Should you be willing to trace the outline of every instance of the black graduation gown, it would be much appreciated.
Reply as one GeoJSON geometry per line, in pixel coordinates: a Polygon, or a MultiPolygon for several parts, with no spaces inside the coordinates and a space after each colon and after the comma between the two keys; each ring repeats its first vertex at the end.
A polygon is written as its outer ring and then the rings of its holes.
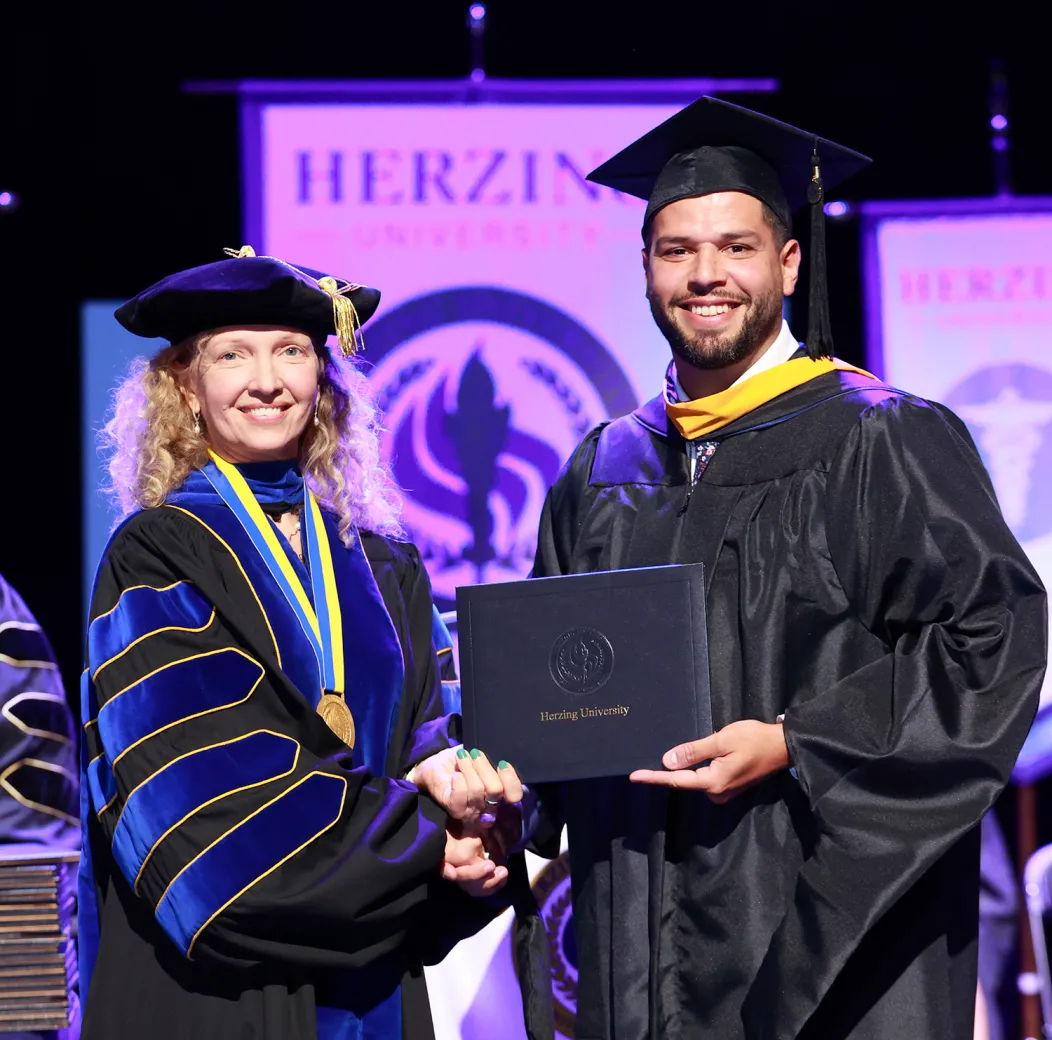
{"type": "Polygon", "coordinates": [[[74,851],[80,844],[78,821],[75,729],[50,642],[17,591],[0,576],[0,844],[5,852],[31,853],[48,849],[74,851]]]}
{"type": "MultiPolygon", "coordinates": [[[[445,715],[431,638],[432,608],[428,579],[415,547],[362,532],[362,545],[401,647],[405,682],[381,708],[391,713],[385,777],[357,768],[293,680],[318,674],[293,615],[228,509],[220,505],[191,514],[170,506],[138,513],[118,531],[102,561],[91,608],[89,671],[85,673],[84,812],[91,849],[81,887],[82,990],[88,984],[82,1040],[213,1040],[315,1040],[317,1005],[346,1007],[365,1015],[381,996],[401,990],[401,1035],[408,1040],[426,1040],[434,1035],[421,965],[441,958],[458,939],[477,930],[503,908],[501,900],[476,901],[438,876],[445,841],[444,812],[402,778],[412,765],[455,741],[455,719],[445,715]],[[98,713],[111,703],[106,730],[112,746],[105,755],[98,713]]],[[[345,625],[361,622],[344,603],[345,625]]]]}
{"type": "Polygon", "coordinates": [[[615,779],[561,785],[543,792],[551,829],[537,836],[539,850],[549,855],[560,823],[568,824],[579,962],[577,1040],[789,1040],[964,1039],[971,1036],[976,980],[979,822],[1007,780],[1036,708],[1046,657],[1046,604],[1040,581],[1001,517],[988,477],[964,425],[946,409],[850,373],[836,371],[785,393],[715,434],[716,452],[691,492],[684,441],[667,420],[660,398],[590,433],[549,492],[540,527],[535,576],[697,561],[705,563],[712,708],[716,728],[742,718],[773,722],[781,712],[795,776],[782,771],[720,807],[699,793],[663,791],[615,779]]]}

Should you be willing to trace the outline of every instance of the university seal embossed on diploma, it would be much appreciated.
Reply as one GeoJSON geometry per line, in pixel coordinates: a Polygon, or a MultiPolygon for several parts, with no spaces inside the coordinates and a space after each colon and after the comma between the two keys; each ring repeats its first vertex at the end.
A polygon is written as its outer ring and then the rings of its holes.
{"type": "Polygon", "coordinates": [[[575,628],[560,635],[552,647],[549,663],[550,673],[557,685],[567,692],[578,695],[591,693],[603,686],[613,673],[614,655],[610,641],[599,631],[593,628],[575,628]]]}

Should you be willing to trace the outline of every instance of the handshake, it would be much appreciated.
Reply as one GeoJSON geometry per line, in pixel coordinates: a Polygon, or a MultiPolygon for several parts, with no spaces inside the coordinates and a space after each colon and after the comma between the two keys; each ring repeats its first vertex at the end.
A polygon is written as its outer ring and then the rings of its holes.
{"type": "Polygon", "coordinates": [[[495,768],[481,751],[458,747],[446,749],[417,764],[406,778],[447,812],[445,853],[441,868],[442,876],[476,897],[488,896],[500,890],[508,880],[507,858],[522,838],[522,811],[523,787],[510,763],[502,761],[495,768]]]}
{"type": "MultiPolygon", "coordinates": [[[[502,760],[495,769],[481,751],[461,748],[449,748],[416,765],[407,778],[447,812],[447,840],[441,875],[477,897],[498,891],[507,880],[506,858],[522,839],[522,810],[523,788],[514,769],[502,760]]],[[[675,746],[662,756],[663,770],[636,769],[629,775],[631,782],[699,792],[718,804],[723,804],[762,780],[791,766],[781,718],[775,724],[751,720],[738,720],[703,738],[675,746]]]]}

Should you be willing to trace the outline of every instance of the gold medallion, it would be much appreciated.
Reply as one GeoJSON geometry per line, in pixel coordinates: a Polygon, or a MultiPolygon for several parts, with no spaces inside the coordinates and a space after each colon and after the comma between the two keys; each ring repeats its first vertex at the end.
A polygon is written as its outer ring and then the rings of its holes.
{"type": "Polygon", "coordinates": [[[353,749],[355,738],[355,727],[352,714],[343,697],[330,693],[324,693],[317,707],[317,712],[328,726],[349,748],[353,749]]]}

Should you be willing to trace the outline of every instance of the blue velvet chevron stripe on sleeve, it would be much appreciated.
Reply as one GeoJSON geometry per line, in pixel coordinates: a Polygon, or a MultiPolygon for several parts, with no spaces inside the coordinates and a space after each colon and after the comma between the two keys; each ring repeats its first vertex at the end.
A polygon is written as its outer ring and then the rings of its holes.
{"type": "Polygon", "coordinates": [[[168,631],[201,632],[210,625],[214,617],[214,608],[190,582],[181,581],[160,589],[147,586],[134,587],[124,591],[116,605],[91,623],[88,634],[88,656],[93,677],[97,677],[99,672],[134,646],[150,636],[168,631]]]}
{"type": "Polygon", "coordinates": [[[186,957],[203,930],[231,904],[334,825],[340,818],[348,785],[344,778],[314,771],[302,762],[302,746],[293,736],[270,729],[265,721],[238,734],[241,719],[265,719],[266,711],[251,712],[250,699],[265,679],[267,669],[248,651],[230,643],[231,635],[217,619],[213,604],[188,580],[160,586],[136,585],[121,592],[114,606],[94,619],[88,633],[88,666],[81,681],[87,755],[85,779],[94,813],[109,838],[114,861],[135,892],[154,906],[158,923],[186,957]],[[216,712],[218,732],[203,719],[216,712]]]}
{"type": "Polygon", "coordinates": [[[206,848],[174,877],[156,907],[157,920],[183,953],[191,958],[194,944],[202,930],[232,902],[335,824],[340,817],[347,789],[346,779],[316,771],[308,775],[237,824],[206,848]]]}
{"type": "Polygon", "coordinates": [[[146,863],[156,846],[172,831],[196,813],[220,799],[289,775],[294,771],[301,747],[290,737],[264,729],[241,737],[189,752],[173,760],[142,782],[128,794],[115,829],[112,845],[115,858],[136,892],[146,863]]]}
{"type": "Polygon", "coordinates": [[[50,646],[40,627],[34,622],[28,621],[0,619],[0,663],[11,665],[17,667],[29,667],[46,670],[56,670],[56,666],[50,646]]]}
{"type": "Polygon", "coordinates": [[[130,686],[113,694],[98,710],[98,727],[110,762],[115,766],[126,752],[147,738],[177,724],[210,712],[233,706],[248,699],[264,676],[264,667],[238,648],[228,647],[202,653],[164,665],[130,686]]]}
{"type": "Polygon", "coordinates": [[[112,770],[105,754],[99,754],[96,758],[92,759],[86,769],[86,775],[87,785],[95,815],[99,815],[110,806],[117,796],[116,782],[112,770]]]}

